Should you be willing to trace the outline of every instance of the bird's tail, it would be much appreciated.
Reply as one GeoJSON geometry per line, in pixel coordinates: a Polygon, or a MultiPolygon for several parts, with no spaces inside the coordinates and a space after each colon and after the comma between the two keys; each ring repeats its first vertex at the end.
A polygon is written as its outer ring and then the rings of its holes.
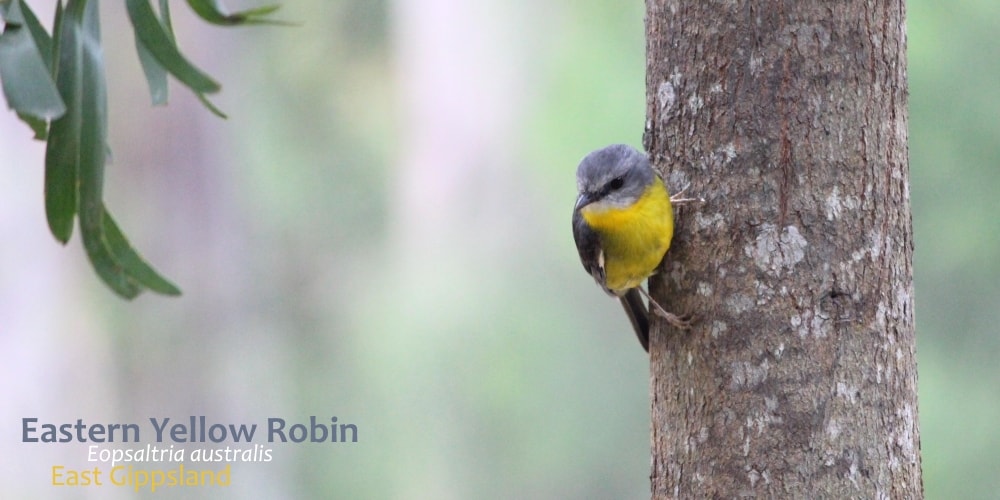
{"type": "Polygon", "coordinates": [[[649,336],[649,328],[648,311],[637,288],[631,288],[623,295],[619,299],[635,331],[642,348],[648,352],[649,336]]]}

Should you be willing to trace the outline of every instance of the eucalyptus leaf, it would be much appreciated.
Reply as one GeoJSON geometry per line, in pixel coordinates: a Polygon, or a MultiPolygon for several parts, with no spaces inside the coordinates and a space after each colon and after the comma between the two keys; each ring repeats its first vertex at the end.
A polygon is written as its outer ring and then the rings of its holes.
{"type": "MultiPolygon", "coordinates": [[[[47,36],[38,41],[28,23],[30,18],[37,25],[37,20],[20,0],[13,0],[8,9],[5,28],[0,37],[0,80],[7,103],[17,113],[43,121],[55,119],[65,113],[66,108],[51,77],[51,69],[45,56],[51,57],[50,41],[47,36]]],[[[37,133],[37,128],[30,123],[37,133]]]]}
{"type": "Polygon", "coordinates": [[[29,29],[41,54],[44,61],[50,69],[54,69],[54,63],[52,51],[52,39],[41,24],[38,19],[23,0],[15,0],[10,3],[15,3],[20,4],[25,26],[29,29]]]}
{"type": "Polygon", "coordinates": [[[212,103],[202,94],[196,92],[196,96],[203,105],[211,112],[217,116],[224,119],[228,119],[228,115],[227,115],[212,103]]]}
{"type": "MultiPolygon", "coordinates": [[[[56,13],[50,37],[24,0],[0,0],[0,79],[7,102],[35,133],[36,138],[47,139],[45,166],[45,204],[47,223],[56,239],[65,244],[72,236],[74,219],[78,217],[84,248],[98,276],[121,297],[131,299],[146,289],[166,295],[180,295],[180,290],[156,271],[136,252],[106,208],[103,199],[104,168],[109,161],[107,90],[101,40],[98,0],[69,0],[56,2],[56,13]]],[[[158,15],[150,0],[125,0],[127,12],[134,29],[137,50],[154,104],[166,104],[168,92],[167,75],[171,74],[191,90],[212,113],[225,118],[225,114],[209,101],[205,95],[220,90],[220,85],[186,59],[178,49],[173,31],[168,0],[158,0],[158,15]]],[[[225,14],[216,0],[188,0],[189,5],[203,19],[219,25],[261,24],[287,24],[267,18],[279,8],[273,5],[225,14]]]]}
{"type": "Polygon", "coordinates": [[[101,44],[99,19],[96,0],[70,0],[60,18],[58,37],[58,85],[68,104],[66,116],[53,122],[46,162],[47,189],[51,184],[69,192],[67,196],[56,198],[47,190],[47,202],[53,197],[53,205],[64,210],[59,214],[59,234],[50,219],[54,234],[67,240],[72,228],[73,206],[66,210],[67,199],[76,201],[84,248],[98,276],[119,295],[128,299],[134,298],[147,287],[161,293],[176,295],[180,291],[156,273],[138,256],[107,212],[102,201],[104,168],[107,158],[107,93],[101,44]],[[66,178],[73,178],[72,188],[66,187],[66,178]],[[69,216],[68,229],[64,220],[67,212],[69,216]]]}
{"type": "Polygon", "coordinates": [[[97,2],[92,0],[69,0],[64,14],[59,74],[62,84],[63,61],[74,69],[75,77],[71,87],[65,91],[77,93],[78,123],[77,135],[79,147],[76,165],[79,182],[78,205],[80,227],[85,250],[95,270],[105,283],[122,297],[133,298],[142,291],[142,287],[126,273],[107,245],[103,229],[104,206],[102,201],[103,177],[106,157],[107,118],[106,86],[103,63],[97,2]]]}
{"type": "MultiPolygon", "coordinates": [[[[47,222],[55,238],[65,244],[71,237],[77,201],[78,164],[80,160],[82,125],[81,111],[82,89],[82,53],[83,47],[81,21],[77,19],[69,21],[69,12],[63,10],[61,1],[57,6],[54,36],[56,63],[58,69],[56,83],[66,107],[66,113],[50,123],[45,162],[45,199],[47,222]]],[[[70,5],[77,9],[79,3],[71,0],[70,5]]]]}
{"type": "Polygon", "coordinates": [[[140,40],[137,33],[135,39],[137,52],[149,89],[153,106],[162,106],[167,104],[168,98],[168,89],[167,72],[166,70],[140,40]]]}
{"type": "Polygon", "coordinates": [[[147,263],[138,254],[131,246],[109,213],[105,208],[103,223],[107,244],[117,261],[124,267],[124,271],[137,282],[153,291],[166,295],[176,296],[182,293],[175,285],[164,278],[159,274],[147,263]]]}
{"type": "MultiPolygon", "coordinates": [[[[136,32],[135,40],[138,56],[149,86],[152,103],[155,106],[166,105],[168,100],[168,92],[167,71],[144,45],[136,32]]],[[[175,41],[169,8],[169,0],[159,0],[159,14],[161,22],[170,40],[175,41]]]]}
{"type": "Polygon", "coordinates": [[[204,20],[212,24],[228,26],[248,24],[290,25],[290,23],[265,18],[279,9],[281,5],[269,5],[225,14],[217,0],[187,0],[190,7],[204,20]]]}
{"type": "Polygon", "coordinates": [[[159,9],[161,21],[169,37],[176,42],[173,30],[169,6],[169,0],[159,0],[159,9]]]}
{"type": "Polygon", "coordinates": [[[18,118],[28,125],[32,130],[34,134],[33,138],[37,140],[46,140],[48,136],[47,132],[48,130],[48,122],[42,119],[29,115],[21,113],[17,113],[18,118]]]}
{"type": "Polygon", "coordinates": [[[221,88],[219,84],[188,61],[180,52],[173,40],[172,36],[158,19],[148,0],[125,0],[128,13],[138,39],[169,73],[197,93],[210,93],[217,92],[221,88]]]}

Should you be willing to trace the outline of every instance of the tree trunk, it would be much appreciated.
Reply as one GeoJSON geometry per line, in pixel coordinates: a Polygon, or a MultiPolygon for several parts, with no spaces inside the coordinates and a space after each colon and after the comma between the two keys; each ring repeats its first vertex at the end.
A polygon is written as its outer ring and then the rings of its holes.
{"type": "Polygon", "coordinates": [[[674,192],[681,188],[707,202],[678,208],[676,236],[661,273],[651,281],[652,293],[672,311],[696,316],[693,329],[684,333],[656,320],[651,337],[652,445],[652,492],[654,498],[918,498],[922,496],[917,409],[912,277],[912,237],[908,182],[905,6],[902,0],[715,2],[647,0],[647,150],[674,192]]]}

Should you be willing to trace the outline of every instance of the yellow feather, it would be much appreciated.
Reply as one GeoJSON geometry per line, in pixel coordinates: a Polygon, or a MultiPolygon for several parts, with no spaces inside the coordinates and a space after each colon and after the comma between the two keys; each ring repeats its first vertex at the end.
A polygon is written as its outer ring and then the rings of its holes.
{"type": "Polygon", "coordinates": [[[634,204],[628,207],[599,210],[592,207],[584,207],[581,211],[582,217],[599,236],[604,255],[607,288],[617,293],[622,293],[626,290],[638,286],[655,271],[669,247],[673,231],[673,215],[668,193],[661,179],[657,176],[634,204]]]}

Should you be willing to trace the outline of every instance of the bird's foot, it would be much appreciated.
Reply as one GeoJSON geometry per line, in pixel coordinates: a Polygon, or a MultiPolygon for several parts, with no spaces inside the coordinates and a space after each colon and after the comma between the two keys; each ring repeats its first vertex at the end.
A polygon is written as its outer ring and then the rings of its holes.
{"type": "Polygon", "coordinates": [[[694,319],[691,315],[687,315],[679,316],[667,311],[660,305],[640,286],[638,290],[646,297],[649,302],[651,311],[658,316],[662,317],[671,325],[681,330],[689,330],[694,319]]]}
{"type": "Polygon", "coordinates": [[[666,311],[659,307],[654,307],[653,309],[654,313],[663,318],[671,325],[680,330],[690,330],[694,318],[690,315],[679,316],[666,311]]]}
{"type": "Polygon", "coordinates": [[[683,197],[683,195],[687,189],[686,187],[679,192],[671,196],[670,197],[670,202],[675,205],[680,205],[690,203],[704,203],[707,201],[705,199],[700,197],[696,198],[691,198],[683,197]]]}

